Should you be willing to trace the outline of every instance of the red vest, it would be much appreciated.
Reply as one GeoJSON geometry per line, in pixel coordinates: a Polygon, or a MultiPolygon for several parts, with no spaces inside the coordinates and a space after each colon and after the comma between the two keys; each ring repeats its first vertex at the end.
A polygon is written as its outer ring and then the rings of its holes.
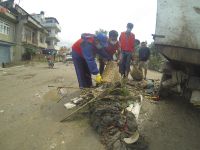
{"type": "Polygon", "coordinates": [[[126,32],[122,32],[120,38],[121,49],[122,51],[126,51],[131,52],[135,50],[135,44],[134,46],[135,39],[135,35],[132,33],[130,33],[129,37],[127,37],[126,32]]]}
{"type": "MultiPolygon", "coordinates": [[[[82,37],[81,39],[80,39],[73,44],[72,47],[73,52],[74,51],[81,56],[83,56],[82,51],[81,44],[83,41],[82,37]]],[[[90,38],[88,38],[87,41],[91,43],[95,42],[94,41],[94,38],[92,37],[90,38]]]]}

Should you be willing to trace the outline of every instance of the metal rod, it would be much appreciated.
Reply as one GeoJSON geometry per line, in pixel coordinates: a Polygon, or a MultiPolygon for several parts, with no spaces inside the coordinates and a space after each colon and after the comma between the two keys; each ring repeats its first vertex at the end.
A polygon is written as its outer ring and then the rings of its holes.
{"type": "Polygon", "coordinates": [[[109,91],[112,91],[115,87],[116,89],[116,85],[114,85],[114,86],[108,89],[103,90],[100,94],[95,97],[88,102],[83,105],[71,113],[65,117],[64,116],[64,120],[63,118],[60,122],[64,122],[65,121],[71,116],[86,106],[91,103],[97,101],[95,100],[99,100],[97,99],[101,97],[101,96],[105,96],[107,94],[111,92],[109,91]]]}

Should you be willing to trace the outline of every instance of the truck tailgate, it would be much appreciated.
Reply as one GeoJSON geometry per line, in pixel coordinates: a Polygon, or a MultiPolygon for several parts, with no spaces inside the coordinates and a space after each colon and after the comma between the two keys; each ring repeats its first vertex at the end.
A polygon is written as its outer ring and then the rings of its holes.
{"type": "Polygon", "coordinates": [[[174,46],[193,49],[200,49],[200,0],[157,0],[157,14],[156,27],[155,38],[155,44],[160,45],[165,45],[174,46]]]}

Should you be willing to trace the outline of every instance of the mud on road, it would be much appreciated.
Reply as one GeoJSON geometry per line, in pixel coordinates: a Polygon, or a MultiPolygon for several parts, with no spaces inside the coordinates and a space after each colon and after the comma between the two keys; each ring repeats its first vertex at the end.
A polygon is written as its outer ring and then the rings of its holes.
{"type": "MultiPolygon", "coordinates": [[[[78,95],[80,91],[77,89],[67,89],[67,97],[63,99],[60,103],[57,103],[58,98],[57,91],[52,87],[48,87],[48,85],[53,85],[60,86],[62,85],[78,87],[73,66],[60,63],[55,64],[55,69],[48,69],[47,64],[45,63],[34,63],[30,65],[0,69],[0,149],[5,150],[49,150],[53,149],[58,150],[104,150],[104,146],[100,143],[98,135],[93,130],[90,126],[87,118],[84,118],[73,121],[62,123],[58,122],[66,115],[66,110],[63,105],[65,103],[72,97],[78,95]]],[[[144,101],[139,119],[139,127],[140,131],[147,141],[149,145],[150,150],[200,150],[200,112],[188,103],[179,98],[173,98],[175,99],[162,100],[157,103],[152,103],[148,101],[144,101]]],[[[160,74],[155,72],[149,72],[148,77],[151,78],[160,78],[160,74]]]]}

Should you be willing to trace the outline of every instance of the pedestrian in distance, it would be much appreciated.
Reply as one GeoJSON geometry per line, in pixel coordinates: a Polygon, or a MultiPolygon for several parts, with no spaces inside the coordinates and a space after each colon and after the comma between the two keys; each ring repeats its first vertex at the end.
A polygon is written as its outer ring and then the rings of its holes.
{"type": "Polygon", "coordinates": [[[106,53],[105,48],[108,44],[108,39],[106,35],[102,33],[98,33],[97,35],[91,34],[89,34],[85,33],[87,34],[82,34],[80,39],[73,44],[72,49],[72,57],[76,72],[80,88],[88,88],[92,86],[92,75],[93,75],[95,80],[98,84],[102,82],[102,78],[98,69],[97,66],[95,59],[96,54],[98,54],[102,57],[107,60],[111,60],[112,58],[106,53]]]}
{"type": "Polygon", "coordinates": [[[128,23],[127,25],[127,29],[126,31],[121,33],[119,41],[120,41],[121,51],[121,57],[120,72],[122,76],[122,77],[127,78],[128,78],[128,77],[130,70],[130,64],[134,54],[135,48],[135,35],[131,32],[134,26],[132,23],[128,23]]]}
{"type": "Polygon", "coordinates": [[[49,51],[49,55],[47,55],[46,59],[47,57],[48,67],[51,69],[53,69],[54,65],[53,57],[49,51]]]}
{"type": "Polygon", "coordinates": [[[150,56],[150,50],[147,46],[147,43],[145,42],[141,42],[141,46],[139,50],[139,70],[141,70],[144,74],[144,79],[146,79],[147,74],[148,64],[150,56]]]}
{"type": "MultiPolygon", "coordinates": [[[[112,60],[117,61],[119,59],[120,47],[118,39],[118,32],[115,30],[111,30],[109,33],[108,45],[105,50],[106,50],[106,51],[112,60]]],[[[102,75],[105,67],[105,59],[104,59],[101,57],[99,57],[99,70],[101,75],[102,75]]]]}

